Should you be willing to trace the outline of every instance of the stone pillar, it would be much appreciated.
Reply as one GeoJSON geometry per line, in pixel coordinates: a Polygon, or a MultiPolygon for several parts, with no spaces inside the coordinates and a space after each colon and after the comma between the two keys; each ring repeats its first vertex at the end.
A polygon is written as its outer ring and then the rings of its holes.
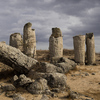
{"type": "Polygon", "coordinates": [[[32,24],[29,22],[30,23],[26,23],[23,30],[23,44],[24,50],[24,54],[28,55],[27,56],[35,58],[36,56],[36,42],[35,29],[31,29],[32,24]]]}
{"type": "Polygon", "coordinates": [[[9,45],[13,47],[17,48],[21,51],[23,52],[23,41],[22,37],[20,33],[14,33],[10,35],[10,38],[9,45]]]}
{"type": "Polygon", "coordinates": [[[63,55],[63,39],[61,30],[58,28],[52,28],[52,33],[49,39],[49,48],[50,58],[55,57],[62,57],[63,55]]]}
{"type": "Polygon", "coordinates": [[[85,35],[77,35],[79,36],[74,36],[73,38],[74,50],[75,62],[83,65],[85,64],[85,35]]]}
{"type": "Polygon", "coordinates": [[[87,50],[86,48],[87,60],[87,64],[94,64],[95,62],[95,46],[94,37],[93,33],[86,33],[86,44],[87,50]]]}

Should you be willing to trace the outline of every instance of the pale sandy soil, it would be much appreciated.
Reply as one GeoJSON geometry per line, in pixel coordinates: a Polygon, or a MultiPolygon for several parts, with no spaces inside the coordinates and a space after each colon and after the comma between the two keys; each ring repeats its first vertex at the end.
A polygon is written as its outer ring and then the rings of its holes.
{"type": "Polygon", "coordinates": [[[91,96],[92,97],[96,99],[94,100],[100,100],[100,66],[77,66],[77,71],[71,71],[71,73],[67,75],[67,84],[70,86],[71,90],[75,91],[79,93],[81,93],[85,95],[91,96]],[[89,74],[89,76],[85,76],[84,72],[89,74]],[[92,75],[92,73],[95,73],[95,75],[92,75]]]}
{"type": "MultiPolygon", "coordinates": [[[[77,68],[75,70],[71,71],[67,74],[67,81],[66,81],[69,86],[70,86],[71,90],[76,92],[81,93],[88,96],[92,97],[96,100],[100,100],[100,54],[96,55],[96,64],[98,65],[92,66],[77,66],[77,68]],[[91,75],[94,73],[96,75],[91,75]],[[85,75],[89,74],[88,75],[88,76],[85,75]]],[[[12,68],[9,67],[1,63],[0,64],[0,85],[1,83],[5,84],[3,83],[7,84],[5,83],[9,84],[8,83],[7,81],[12,78],[15,74],[12,68]]],[[[20,93],[24,98],[25,96],[26,100],[41,100],[39,99],[43,96],[41,95],[33,95],[29,93],[25,90],[21,88],[18,88],[17,91],[17,93],[20,93]]],[[[41,61],[45,61],[49,62],[48,60],[49,56],[48,55],[48,51],[39,51],[38,54],[38,60],[41,61]]],[[[69,94],[66,92],[62,92],[64,93],[56,94],[59,96],[56,98],[50,98],[50,100],[70,100],[65,97],[69,94]]],[[[69,50],[71,51],[65,51],[64,53],[64,57],[70,58],[72,59],[74,58],[73,51],[69,50]]],[[[11,98],[9,98],[5,96],[5,93],[1,93],[3,94],[0,94],[0,100],[14,100],[11,98]]],[[[75,100],[77,100],[76,98],[75,100]]]]}

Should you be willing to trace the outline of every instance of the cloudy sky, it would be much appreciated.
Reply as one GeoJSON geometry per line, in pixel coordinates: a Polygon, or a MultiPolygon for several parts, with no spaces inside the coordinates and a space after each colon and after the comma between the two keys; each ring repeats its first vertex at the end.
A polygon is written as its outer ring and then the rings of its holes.
{"type": "Polygon", "coordinates": [[[35,29],[37,40],[37,49],[48,49],[49,45],[49,38],[52,32],[51,28],[52,29],[54,27],[58,27],[61,29],[63,36],[64,44],[64,48],[69,49],[73,49],[73,36],[81,34],[81,35],[85,35],[86,33],[93,32],[95,37],[95,42],[96,52],[100,52],[100,0],[0,0],[0,41],[6,41],[7,44],[9,44],[9,38],[10,34],[17,32],[23,34],[23,29],[24,25],[28,22],[31,22],[32,24],[32,28],[35,29]]]}

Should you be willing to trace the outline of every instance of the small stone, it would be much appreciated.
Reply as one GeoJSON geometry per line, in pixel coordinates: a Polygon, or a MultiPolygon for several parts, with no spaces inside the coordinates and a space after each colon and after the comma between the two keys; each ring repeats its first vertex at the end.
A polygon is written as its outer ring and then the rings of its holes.
{"type": "Polygon", "coordinates": [[[51,97],[55,98],[56,97],[58,96],[54,93],[51,93],[51,97]]]}
{"type": "Polygon", "coordinates": [[[15,93],[15,91],[8,91],[4,94],[8,97],[13,97],[13,96],[15,93]]]}
{"type": "Polygon", "coordinates": [[[49,97],[47,95],[43,94],[42,98],[39,100],[49,100],[49,97]]]}
{"type": "Polygon", "coordinates": [[[28,84],[33,82],[32,81],[30,78],[28,78],[23,74],[19,76],[20,82],[19,81],[20,86],[21,86],[28,84]]]}
{"type": "Polygon", "coordinates": [[[95,75],[95,73],[91,73],[91,75],[95,75]]]}
{"type": "Polygon", "coordinates": [[[72,75],[72,77],[76,75],[72,74],[71,77],[72,75]]]}
{"type": "Polygon", "coordinates": [[[9,85],[5,85],[0,88],[4,91],[15,91],[17,89],[11,84],[7,84],[9,85]]]}
{"type": "Polygon", "coordinates": [[[70,91],[70,96],[72,99],[73,100],[78,98],[78,93],[73,91],[70,91]]]}
{"type": "Polygon", "coordinates": [[[16,94],[13,96],[13,100],[27,100],[20,95],[20,94],[16,94]]]}
{"type": "Polygon", "coordinates": [[[27,91],[33,94],[41,94],[47,92],[48,88],[47,84],[47,80],[43,79],[44,78],[40,78],[36,80],[34,81],[36,82],[32,82],[27,88],[27,91]]]}
{"type": "Polygon", "coordinates": [[[89,75],[86,71],[85,74],[84,72],[85,76],[89,76],[89,75]]]}
{"type": "Polygon", "coordinates": [[[100,81],[98,84],[100,85],[100,81]]]}
{"type": "Polygon", "coordinates": [[[13,82],[14,81],[18,80],[18,76],[16,74],[13,78],[13,82]]]}
{"type": "Polygon", "coordinates": [[[58,93],[60,92],[60,89],[58,88],[54,88],[50,91],[58,93]]]}

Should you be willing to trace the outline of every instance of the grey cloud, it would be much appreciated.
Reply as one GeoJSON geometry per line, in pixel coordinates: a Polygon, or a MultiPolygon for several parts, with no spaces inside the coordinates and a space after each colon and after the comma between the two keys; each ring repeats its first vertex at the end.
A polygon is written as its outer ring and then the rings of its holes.
{"type": "MultiPolygon", "coordinates": [[[[39,47],[37,47],[37,48],[41,47],[42,50],[41,44],[43,45],[44,42],[44,44],[43,48],[47,48],[49,43],[48,44],[49,38],[52,32],[51,28],[54,27],[59,27],[61,30],[63,34],[64,44],[64,48],[73,48],[73,41],[72,37],[79,34],[84,34],[89,32],[93,32],[95,36],[96,37],[100,36],[99,29],[100,31],[99,17],[100,19],[100,0],[0,0],[0,36],[1,34],[0,40],[3,40],[9,42],[9,36],[10,34],[16,32],[21,32],[19,33],[23,34],[23,27],[27,22],[31,22],[32,24],[32,28],[34,28],[36,32],[37,38],[37,43],[39,47]]],[[[99,42],[99,38],[96,38],[96,49],[100,49],[97,46],[99,42]]],[[[100,51],[100,50],[96,50],[99,51],[100,51]]]]}

